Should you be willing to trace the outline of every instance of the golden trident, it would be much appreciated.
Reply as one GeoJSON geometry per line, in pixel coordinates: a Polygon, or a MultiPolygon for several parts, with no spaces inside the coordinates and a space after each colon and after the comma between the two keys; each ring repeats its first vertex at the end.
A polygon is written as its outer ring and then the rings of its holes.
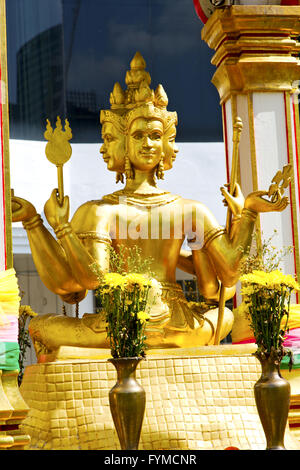
{"type": "Polygon", "coordinates": [[[46,130],[44,134],[45,139],[49,141],[46,146],[45,152],[47,158],[51,163],[55,164],[57,168],[58,184],[58,190],[57,195],[59,204],[62,205],[64,197],[63,170],[63,166],[70,158],[72,154],[72,149],[70,143],[68,142],[72,137],[72,132],[67,119],[65,119],[65,130],[63,131],[60,117],[58,115],[56,123],[56,127],[53,131],[50,122],[47,118],[47,123],[46,130]]]}
{"type": "MultiPolygon", "coordinates": [[[[232,196],[235,189],[235,185],[237,181],[238,160],[239,152],[239,146],[240,138],[243,126],[242,121],[238,116],[234,122],[233,129],[233,135],[232,142],[233,140],[232,160],[230,180],[229,187],[229,192],[232,196]]],[[[219,302],[218,319],[214,344],[219,346],[220,340],[221,328],[223,321],[225,305],[225,297],[226,287],[221,283],[219,302]]],[[[226,231],[229,235],[230,233],[232,221],[232,213],[230,208],[228,204],[226,224],[226,231]]]]}

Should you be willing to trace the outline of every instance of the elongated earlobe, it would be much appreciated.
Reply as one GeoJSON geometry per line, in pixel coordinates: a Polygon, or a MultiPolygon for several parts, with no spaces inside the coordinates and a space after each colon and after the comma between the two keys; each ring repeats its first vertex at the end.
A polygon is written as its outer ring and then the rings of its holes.
{"type": "Polygon", "coordinates": [[[156,174],[157,178],[160,179],[164,179],[164,154],[162,154],[159,164],[157,165],[156,174]]]}
{"type": "Polygon", "coordinates": [[[116,185],[119,182],[124,183],[124,176],[122,172],[116,172],[116,185]]]}
{"type": "Polygon", "coordinates": [[[133,179],[133,170],[129,158],[127,154],[125,157],[125,175],[127,179],[133,179]]]}

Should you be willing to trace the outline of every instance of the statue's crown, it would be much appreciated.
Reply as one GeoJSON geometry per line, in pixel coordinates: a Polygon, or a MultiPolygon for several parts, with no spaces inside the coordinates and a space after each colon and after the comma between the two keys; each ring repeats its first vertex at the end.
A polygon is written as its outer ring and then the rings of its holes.
{"type": "Polygon", "coordinates": [[[146,62],[140,53],[137,51],[130,63],[130,70],[126,72],[125,82],[127,86],[127,90],[123,90],[119,82],[115,83],[113,90],[110,94],[110,98],[111,110],[101,110],[100,117],[100,122],[110,121],[119,127],[121,127],[125,130],[129,127],[131,122],[138,117],[153,118],[158,119],[163,122],[166,129],[172,123],[177,124],[177,113],[167,111],[168,99],[167,95],[162,85],[158,85],[155,91],[150,88],[151,80],[150,74],[145,70],[146,66],[146,62]]]}

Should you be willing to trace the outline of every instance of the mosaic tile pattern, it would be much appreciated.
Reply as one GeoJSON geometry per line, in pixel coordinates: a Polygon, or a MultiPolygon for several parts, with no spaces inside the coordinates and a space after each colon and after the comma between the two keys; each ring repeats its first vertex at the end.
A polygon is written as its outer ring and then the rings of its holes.
{"type": "MultiPolygon", "coordinates": [[[[224,449],[229,446],[235,446],[241,449],[265,449],[265,439],[256,409],[252,387],[260,375],[260,365],[253,356],[185,357],[149,357],[138,366],[137,378],[146,391],[146,409],[139,449],[147,450],[162,449],[224,449]]],[[[89,362],[55,363],[39,364],[31,366],[26,369],[21,389],[22,395],[31,409],[28,416],[22,425],[22,431],[31,436],[30,449],[64,449],[101,450],[120,449],[119,444],[110,413],[108,395],[116,380],[116,373],[113,365],[103,360],[89,362]]]]}

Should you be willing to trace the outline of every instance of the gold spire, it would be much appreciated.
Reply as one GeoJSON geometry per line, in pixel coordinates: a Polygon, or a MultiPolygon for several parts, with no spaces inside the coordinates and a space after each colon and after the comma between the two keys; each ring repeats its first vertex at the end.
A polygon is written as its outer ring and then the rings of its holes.
{"type": "Polygon", "coordinates": [[[125,93],[122,88],[118,81],[116,82],[114,86],[113,90],[110,95],[110,100],[111,108],[118,108],[123,105],[124,105],[125,101],[125,93]]]}
{"type": "MultiPolygon", "coordinates": [[[[168,104],[168,98],[166,92],[161,84],[158,85],[155,91],[150,88],[151,80],[150,74],[145,69],[146,63],[140,52],[137,51],[130,63],[130,70],[126,71],[125,82],[128,88],[124,91],[119,82],[116,82],[110,95],[111,111],[120,115],[124,115],[129,111],[143,105],[152,104],[155,108],[159,108],[158,112],[164,110],[166,114],[164,119],[167,119],[168,114],[173,114],[172,122],[177,122],[177,118],[174,117],[174,113],[169,113],[165,110],[168,104]]],[[[101,123],[106,114],[101,113],[102,118],[101,123]]]]}

